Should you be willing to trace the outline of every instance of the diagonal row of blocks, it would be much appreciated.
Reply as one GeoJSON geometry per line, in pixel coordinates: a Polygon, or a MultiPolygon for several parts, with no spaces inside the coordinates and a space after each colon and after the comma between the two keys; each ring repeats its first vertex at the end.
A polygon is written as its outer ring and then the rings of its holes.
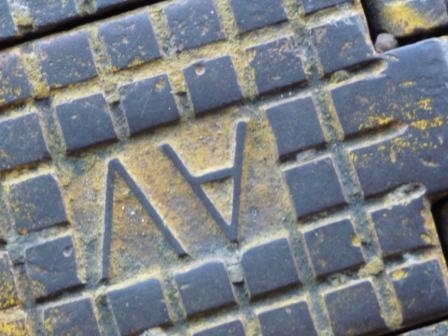
{"type": "MultiPolygon", "coordinates": [[[[448,182],[445,172],[448,166],[448,162],[445,153],[447,149],[446,129],[448,124],[445,109],[447,103],[445,82],[448,78],[448,66],[445,52],[446,40],[428,40],[414,45],[401,48],[386,54],[386,68],[379,74],[372,74],[355,81],[328,86],[340,124],[346,138],[345,145],[350,156],[365,196],[370,197],[387,192],[405,184],[420,182],[425,185],[429,193],[436,193],[446,190],[448,182]],[[380,130],[378,140],[370,141],[363,133],[379,128],[385,131],[382,139],[380,130]]],[[[313,96],[306,96],[279,103],[267,109],[267,115],[276,138],[279,158],[286,159],[311,149],[324,149],[316,158],[284,170],[285,179],[290,189],[291,197],[298,217],[305,217],[314,213],[347,203],[339,177],[341,173],[335,168],[334,159],[325,149],[327,141],[323,133],[313,96]]]]}
{"type": "MultiPolygon", "coordinates": [[[[403,308],[402,324],[415,323],[415,320],[442,315],[448,306],[448,299],[442,267],[437,259],[424,258],[416,262],[389,265],[385,271],[393,284],[396,296],[403,308]],[[418,284],[431,281],[431,293],[421,290],[418,284]]],[[[384,258],[396,257],[415,250],[430,249],[437,245],[433,225],[428,219],[426,200],[421,196],[413,197],[382,207],[374,206],[370,211],[384,258]]],[[[241,262],[245,284],[251,301],[257,301],[275,292],[304,286],[288,239],[280,238],[245,249],[242,253],[241,262]]],[[[107,289],[105,296],[121,334],[128,335],[158,326],[166,327],[172,324],[161,281],[156,278],[141,280],[115,285],[107,289]]],[[[70,235],[65,235],[28,247],[25,252],[25,269],[36,299],[40,300],[83,285],[79,276],[75,250],[70,235]]],[[[384,331],[388,328],[383,318],[375,287],[370,279],[362,276],[341,287],[326,289],[322,293],[334,332],[340,334],[356,329],[359,334],[384,331]],[[360,324],[359,319],[369,322],[360,324]]],[[[347,220],[329,223],[311,229],[301,228],[303,241],[316,278],[322,278],[351,269],[360,269],[365,263],[352,224],[347,220]],[[322,244],[331,237],[332,245],[322,244]]],[[[175,274],[174,279],[188,319],[237,305],[237,300],[225,265],[218,261],[209,261],[175,274]]],[[[79,328],[91,334],[99,334],[95,315],[90,298],[84,297],[53,303],[42,310],[44,324],[50,334],[58,334],[79,328]]],[[[263,335],[277,335],[279,331],[317,333],[306,299],[283,307],[263,310],[258,313],[263,335]]],[[[5,309],[19,305],[20,301],[8,256],[4,253],[0,267],[0,277],[3,281],[0,299],[0,306],[5,309]]],[[[32,180],[11,188],[13,199],[20,194],[20,188],[27,196],[24,186],[34,186],[36,182],[32,180]]],[[[244,336],[244,328],[241,322],[233,322],[219,328],[238,330],[244,336]]],[[[33,208],[40,197],[35,193],[35,200],[21,199],[33,208]]],[[[40,219],[47,220],[47,213],[40,213],[40,219]]],[[[51,181],[47,174],[42,180],[51,181]]],[[[209,335],[204,331],[201,335],[209,335]]]]}
{"type": "MultiPolygon", "coordinates": [[[[114,128],[109,106],[102,91],[53,106],[68,153],[106,142],[117,141],[117,134],[114,128]]],[[[152,129],[160,125],[180,121],[181,115],[167,74],[162,75],[123,85],[119,89],[121,107],[126,119],[129,135],[152,129]]],[[[193,108],[197,116],[231,105],[239,103],[245,99],[244,91],[239,84],[231,54],[215,58],[197,60],[183,70],[193,108]]],[[[88,34],[82,30],[35,43],[35,47],[40,59],[40,65],[48,86],[54,88],[86,80],[99,74],[92,57],[88,34]]],[[[371,46],[367,41],[365,27],[361,17],[354,15],[343,18],[335,24],[316,27],[312,31],[320,60],[321,72],[324,76],[335,71],[372,60],[374,54],[371,46]],[[347,43],[353,44],[347,49],[347,43]]],[[[253,55],[251,66],[255,71],[255,81],[260,94],[306,83],[309,77],[299,55],[294,36],[286,36],[248,48],[247,53],[253,55]]],[[[0,171],[49,159],[50,155],[43,136],[40,122],[35,114],[31,113],[17,117],[0,120],[0,130],[7,135],[0,140],[0,171]]],[[[158,47],[150,43],[151,33],[143,38],[139,35],[123,37],[127,27],[139,27],[138,31],[151,28],[147,14],[137,13],[105,24],[109,26],[103,31],[113,35],[104,37],[108,47],[111,65],[119,67],[123,60],[118,60],[115,55],[120,55],[146,61],[160,54],[158,47]],[[126,41],[133,38],[135,42],[126,41]],[[114,42],[110,38],[119,39],[114,42]],[[119,30],[112,34],[113,29],[119,30]]],[[[33,96],[33,89],[18,51],[13,50],[0,56],[3,66],[3,75],[0,81],[0,102],[7,104],[33,96]]],[[[167,9],[178,8],[172,4],[167,9]]],[[[129,60],[124,63],[134,62],[129,60]]]]}
{"type": "MultiPolygon", "coordinates": [[[[0,7],[0,42],[24,36],[33,32],[42,32],[74,20],[100,14],[130,4],[125,0],[97,0],[86,3],[82,1],[73,0],[49,2],[44,0],[36,0],[29,2],[17,2],[13,0],[0,0],[0,7]]],[[[283,0],[253,2],[246,0],[232,1],[230,3],[240,32],[244,32],[256,29],[266,25],[286,21],[286,14],[282,7],[283,0]],[[271,8],[270,12],[265,10],[268,4],[271,8]]],[[[177,29],[174,25],[179,22],[183,22],[187,18],[194,23],[196,19],[196,10],[200,7],[190,1],[172,1],[173,5],[167,11],[167,15],[173,23],[171,29],[173,33],[181,35],[181,29],[177,29]]],[[[314,1],[306,0],[296,2],[302,6],[306,15],[336,5],[351,1],[349,0],[314,1]]],[[[210,27],[210,32],[207,38],[221,37],[213,29],[220,25],[216,17],[211,11],[211,1],[203,5],[203,13],[207,14],[206,18],[210,27]]],[[[196,43],[191,38],[187,37],[192,43],[196,43]]]]}

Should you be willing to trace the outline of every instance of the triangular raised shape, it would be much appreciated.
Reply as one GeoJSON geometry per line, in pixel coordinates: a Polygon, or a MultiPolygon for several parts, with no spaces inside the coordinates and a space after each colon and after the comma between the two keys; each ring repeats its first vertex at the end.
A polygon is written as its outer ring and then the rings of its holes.
{"type": "Polygon", "coordinates": [[[205,183],[201,185],[207,197],[211,200],[214,205],[229,226],[232,220],[233,195],[233,191],[234,187],[233,178],[229,177],[229,178],[222,180],[210,182],[205,183]]]}

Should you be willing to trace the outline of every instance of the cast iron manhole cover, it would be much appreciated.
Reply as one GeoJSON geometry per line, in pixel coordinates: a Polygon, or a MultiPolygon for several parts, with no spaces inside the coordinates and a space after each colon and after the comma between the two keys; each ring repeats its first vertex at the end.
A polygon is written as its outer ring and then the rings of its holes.
{"type": "Polygon", "coordinates": [[[448,71],[447,8],[444,0],[257,0],[175,0],[162,2],[111,0],[0,0],[0,335],[192,335],[196,336],[385,335],[408,332],[412,335],[446,335],[448,310],[447,267],[443,252],[447,248],[448,224],[448,71]]]}

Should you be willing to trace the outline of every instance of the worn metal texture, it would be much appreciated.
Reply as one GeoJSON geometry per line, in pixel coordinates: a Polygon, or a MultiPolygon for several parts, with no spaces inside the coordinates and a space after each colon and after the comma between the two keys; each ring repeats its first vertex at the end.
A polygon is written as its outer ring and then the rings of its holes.
{"type": "Polygon", "coordinates": [[[448,24],[448,14],[446,1],[441,0],[366,0],[364,2],[372,23],[375,32],[378,33],[384,32],[389,33],[398,38],[404,38],[427,33],[437,29],[445,28],[448,24]]]}
{"type": "Polygon", "coordinates": [[[59,31],[66,28],[67,25],[79,25],[83,20],[92,21],[105,17],[112,12],[118,12],[157,1],[133,0],[63,0],[59,1],[47,0],[0,0],[0,45],[22,40],[32,36],[39,36],[50,31],[59,31]]]}
{"type": "MultiPolygon", "coordinates": [[[[440,35],[403,46],[402,40],[383,40],[376,50],[368,26],[391,23],[390,37],[399,38],[421,29],[404,24],[404,33],[398,33],[402,19],[390,20],[368,14],[360,1],[232,0],[172,0],[149,5],[20,44],[0,51],[0,335],[351,335],[387,335],[433,323],[448,316],[447,268],[445,258],[447,223],[443,205],[448,186],[448,39],[440,35]]],[[[43,4],[32,15],[50,11],[52,6],[43,4]]],[[[63,22],[64,15],[54,10],[54,21],[63,22]]],[[[424,15],[430,13],[415,1],[411,2],[424,15]]],[[[1,17],[0,29],[13,28],[1,17]]],[[[79,4],[66,1],[63,6],[79,9],[79,4]]],[[[405,7],[408,1],[395,1],[405,7]]]]}

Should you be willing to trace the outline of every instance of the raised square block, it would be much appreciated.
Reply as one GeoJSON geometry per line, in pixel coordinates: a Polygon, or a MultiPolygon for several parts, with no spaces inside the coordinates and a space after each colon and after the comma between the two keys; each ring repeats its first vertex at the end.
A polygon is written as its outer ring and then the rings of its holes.
{"type": "Polygon", "coordinates": [[[196,114],[201,115],[211,110],[227,106],[242,100],[243,96],[239,85],[237,79],[234,67],[230,56],[224,56],[218,58],[200,61],[191,65],[183,70],[184,75],[196,114]]]}
{"type": "Polygon", "coordinates": [[[432,233],[429,232],[427,226],[427,220],[424,216],[426,211],[426,216],[431,216],[427,207],[424,203],[424,198],[419,198],[411,201],[405,200],[403,204],[399,204],[375,211],[371,213],[372,218],[374,223],[378,239],[384,256],[389,256],[410,251],[419,248],[431,245],[430,241],[432,233]]]}
{"type": "MultiPolygon", "coordinates": [[[[418,142],[423,144],[432,139],[431,134],[440,130],[440,134],[445,134],[443,130],[445,123],[434,124],[434,120],[445,120],[445,107],[448,101],[444,84],[448,79],[448,66],[445,52],[446,40],[442,39],[425,39],[425,40],[388,51],[383,57],[384,63],[384,70],[379,73],[360,76],[358,80],[342,83],[331,90],[332,99],[345,135],[354,135],[358,133],[383,127],[394,122],[409,125],[409,132],[413,133],[414,138],[419,137],[418,142]]],[[[431,161],[444,156],[431,155],[431,161]]],[[[390,162],[390,153],[382,151],[384,155],[388,157],[390,162]]],[[[424,176],[434,175],[430,172],[424,172],[424,176]]],[[[443,166],[437,160],[435,166],[443,166]]],[[[442,178],[437,176],[434,181],[438,181],[442,178]]],[[[377,161],[377,157],[372,157],[372,161],[377,161]]],[[[370,169],[371,162],[365,165],[370,169]]],[[[410,164],[417,167],[418,162],[410,164]]],[[[415,178],[413,182],[422,180],[415,178]]],[[[445,172],[444,167],[440,170],[445,172]]],[[[429,153],[426,146],[425,151],[429,153]]],[[[432,143],[437,144],[438,140],[432,143]]]]}
{"type": "Polygon", "coordinates": [[[250,0],[231,0],[230,3],[238,28],[241,33],[254,30],[260,28],[287,20],[287,18],[283,4],[283,0],[260,0],[256,1],[250,0]]]}
{"type": "Polygon", "coordinates": [[[388,138],[381,142],[365,147],[353,150],[350,154],[365,196],[377,195],[395,190],[401,186],[418,182],[423,184],[430,195],[445,191],[448,186],[448,176],[445,171],[448,167],[448,157],[444,155],[448,147],[443,134],[448,130],[448,125],[444,121],[439,128],[429,131],[413,131],[410,127],[405,129],[402,133],[393,138],[388,138]]]}
{"type": "Polygon", "coordinates": [[[255,71],[256,83],[258,91],[261,94],[293,85],[302,83],[306,81],[307,77],[304,71],[300,57],[299,57],[296,43],[292,37],[288,37],[267,42],[248,49],[247,51],[254,54],[251,65],[255,71]]]}
{"type": "Polygon", "coordinates": [[[84,81],[97,75],[97,71],[93,59],[90,47],[88,35],[85,31],[78,31],[74,33],[64,34],[38,43],[38,48],[40,53],[41,65],[43,73],[45,74],[48,85],[52,88],[61,87],[71,84],[84,81]]]}
{"type": "Polygon", "coordinates": [[[47,174],[31,178],[10,186],[10,193],[9,197],[11,208],[15,223],[15,227],[18,232],[22,234],[39,230],[66,222],[67,218],[60,190],[58,183],[53,175],[47,174]]]}
{"type": "Polygon", "coordinates": [[[169,28],[173,38],[177,51],[181,51],[185,49],[190,49],[212,42],[224,39],[224,34],[221,29],[219,17],[212,0],[202,0],[199,2],[195,0],[181,0],[173,3],[167,6],[164,11],[168,21],[169,28]]]}
{"type": "Polygon", "coordinates": [[[157,126],[169,123],[174,122],[180,119],[180,115],[175,101],[171,91],[171,86],[167,75],[163,75],[128,84],[120,88],[121,96],[122,94],[121,103],[129,128],[130,134],[133,135],[143,131],[151,129],[157,126]]]}
{"type": "Polygon", "coordinates": [[[265,311],[258,314],[259,319],[263,336],[281,336],[304,335],[311,336],[318,335],[309,311],[308,304],[304,301],[265,311]]]}
{"type": "Polygon", "coordinates": [[[331,20],[327,23],[321,26],[316,27],[312,29],[312,34],[315,46],[320,60],[321,68],[323,74],[327,75],[339,70],[351,67],[368,61],[373,59],[374,53],[367,30],[360,16],[354,15],[335,20],[331,20]]]}
{"type": "Polygon", "coordinates": [[[95,94],[90,96],[78,99],[56,106],[56,111],[63,135],[67,152],[71,152],[102,143],[115,140],[117,137],[113,126],[111,117],[108,106],[104,97],[102,94],[95,94]]]}
{"type": "Polygon", "coordinates": [[[80,298],[70,301],[63,301],[52,305],[43,309],[42,316],[43,324],[47,335],[55,336],[60,335],[79,335],[100,336],[100,333],[97,320],[94,313],[91,300],[90,298],[80,298]]]}
{"type": "Polygon", "coordinates": [[[118,18],[100,25],[99,32],[100,37],[105,44],[110,59],[111,65],[117,69],[122,69],[134,65],[142,63],[159,58],[161,55],[152,25],[147,12],[143,12],[118,18]]]}
{"type": "Polygon", "coordinates": [[[356,233],[350,220],[344,220],[333,223],[305,232],[304,237],[308,253],[311,260],[314,273],[317,277],[323,277],[333,273],[358,266],[364,262],[364,258],[361,252],[356,233]],[[331,241],[331,244],[327,243],[331,241]]]}
{"type": "Polygon", "coordinates": [[[28,79],[28,76],[20,58],[19,55],[13,52],[3,52],[0,56],[0,67],[1,71],[0,76],[0,106],[15,102],[21,101],[31,96],[32,94],[32,89],[28,79]]]}
{"type": "Polygon", "coordinates": [[[337,335],[353,335],[376,334],[383,332],[387,329],[377,298],[375,291],[370,281],[364,279],[364,281],[342,287],[342,288],[326,293],[324,298],[334,334],[337,335]]]}
{"type": "Polygon", "coordinates": [[[383,141],[373,143],[368,146],[351,150],[350,157],[357,172],[358,178],[366,197],[385,193],[407,184],[418,182],[424,185],[430,195],[444,192],[448,187],[448,157],[444,154],[448,148],[448,124],[446,120],[446,107],[448,103],[448,96],[445,84],[448,80],[448,66],[445,51],[446,41],[442,39],[426,39],[426,40],[389,51],[383,58],[386,62],[384,71],[380,74],[366,77],[354,82],[341,85],[331,92],[338,116],[345,134],[355,134],[369,130],[385,129],[392,130],[391,126],[400,124],[394,137],[386,136],[383,141]]]}
{"type": "Polygon", "coordinates": [[[414,324],[420,322],[432,320],[445,315],[448,309],[448,298],[445,275],[442,271],[440,266],[437,260],[426,261],[412,264],[406,267],[396,269],[388,273],[392,279],[394,288],[402,309],[403,319],[403,325],[414,324]]]}
{"type": "Polygon", "coordinates": [[[44,140],[38,118],[34,112],[23,116],[7,119],[0,121],[0,154],[0,171],[11,169],[21,165],[34,163],[46,159],[50,157],[46,144],[44,140]]]}
{"type": "Polygon", "coordinates": [[[109,290],[106,295],[109,304],[115,317],[116,322],[120,331],[121,335],[133,335],[154,327],[168,324],[170,320],[160,282],[156,279],[147,279],[127,286],[109,290]]]}
{"type": "Polygon", "coordinates": [[[295,210],[298,217],[302,217],[346,203],[338,177],[336,173],[332,159],[329,157],[323,157],[299,166],[288,169],[284,171],[284,176],[288,185],[295,210]]]}
{"type": "Polygon", "coordinates": [[[233,321],[222,324],[193,334],[193,336],[244,336],[246,335],[244,327],[241,321],[237,320],[233,321]]]}
{"type": "Polygon", "coordinates": [[[76,8],[76,4],[75,0],[54,1],[42,0],[33,0],[31,1],[26,1],[25,3],[29,10],[34,25],[40,27],[48,26],[60,23],[63,21],[79,16],[76,8]]]}
{"type": "Polygon", "coordinates": [[[49,240],[32,246],[25,250],[25,267],[26,273],[32,285],[33,294],[36,299],[40,299],[48,296],[57,294],[64,290],[82,285],[82,281],[79,279],[77,270],[78,268],[73,243],[71,237],[67,235],[59,237],[53,240],[49,240]]]}
{"type": "Polygon", "coordinates": [[[0,19],[0,40],[7,39],[7,38],[15,36],[17,32],[16,29],[15,25],[12,18],[10,7],[7,0],[0,0],[0,14],[1,12],[0,19]]]}
{"type": "Polygon", "coordinates": [[[319,122],[313,101],[310,97],[306,97],[281,103],[270,108],[266,111],[268,119],[275,136],[279,156],[284,157],[323,144],[325,140],[322,129],[319,122]]]}
{"type": "Polygon", "coordinates": [[[235,305],[235,299],[227,271],[223,263],[219,262],[210,262],[192,269],[184,273],[177,274],[175,278],[182,300],[184,306],[186,311],[187,317],[191,317],[198,314],[211,311],[230,306],[235,305]]]}
{"type": "Polygon", "coordinates": [[[251,299],[255,299],[260,296],[276,290],[280,290],[300,283],[294,259],[287,239],[283,238],[254,247],[244,252],[241,261],[244,273],[246,283],[249,293],[251,299]]]}

